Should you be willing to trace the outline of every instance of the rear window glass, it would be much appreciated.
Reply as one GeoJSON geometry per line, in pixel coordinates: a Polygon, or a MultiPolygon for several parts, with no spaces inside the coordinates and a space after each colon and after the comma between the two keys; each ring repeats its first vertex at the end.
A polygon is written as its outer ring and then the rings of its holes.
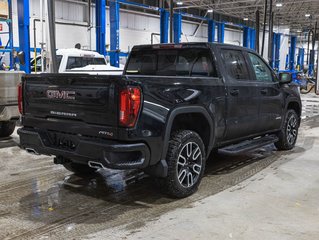
{"type": "Polygon", "coordinates": [[[88,65],[104,65],[106,64],[104,58],[100,58],[84,57],[69,57],[67,63],[66,69],[68,69],[79,68],[84,67],[88,65]]]}
{"type": "Polygon", "coordinates": [[[192,76],[217,77],[216,69],[211,59],[210,52],[208,49],[152,49],[150,50],[144,50],[134,51],[131,53],[129,61],[127,65],[126,74],[143,75],[173,76],[192,76]]]}

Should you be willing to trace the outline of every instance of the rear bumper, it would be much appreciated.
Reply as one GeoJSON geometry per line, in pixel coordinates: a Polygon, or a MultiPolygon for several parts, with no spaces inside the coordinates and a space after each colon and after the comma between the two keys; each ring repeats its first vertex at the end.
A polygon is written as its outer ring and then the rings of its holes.
{"type": "Polygon", "coordinates": [[[20,136],[20,147],[29,150],[33,150],[37,153],[42,154],[59,156],[70,159],[75,162],[87,164],[91,161],[101,163],[105,168],[120,169],[128,169],[145,168],[149,165],[150,159],[150,151],[148,147],[145,143],[121,143],[114,141],[107,140],[87,137],[75,135],[58,133],[59,132],[49,132],[26,128],[22,128],[17,131],[20,136]],[[51,137],[53,133],[55,137],[51,137]]]}

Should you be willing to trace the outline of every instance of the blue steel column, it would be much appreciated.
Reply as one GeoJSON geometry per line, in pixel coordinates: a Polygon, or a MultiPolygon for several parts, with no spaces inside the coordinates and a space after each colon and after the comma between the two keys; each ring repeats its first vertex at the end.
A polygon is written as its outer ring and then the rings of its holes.
{"type": "Polygon", "coordinates": [[[248,48],[249,46],[249,39],[250,41],[249,36],[249,32],[250,32],[248,27],[244,27],[243,30],[243,47],[244,47],[248,48]]]}
{"type": "Polygon", "coordinates": [[[169,12],[164,9],[160,9],[160,43],[168,43],[168,39],[169,21],[169,12]]]}
{"type": "Polygon", "coordinates": [[[303,70],[304,68],[304,48],[299,48],[299,60],[300,70],[303,70]]]}
{"type": "Polygon", "coordinates": [[[180,43],[181,41],[182,22],[182,17],[180,13],[174,13],[174,43],[180,43]]]}
{"type": "Polygon", "coordinates": [[[218,23],[218,42],[220,43],[224,43],[224,39],[225,25],[224,23],[218,23]]]}
{"type": "Polygon", "coordinates": [[[295,66],[294,68],[295,62],[296,47],[297,41],[297,37],[295,36],[291,36],[290,50],[289,55],[289,70],[293,71],[294,69],[295,71],[295,66]]]}
{"type": "Polygon", "coordinates": [[[208,42],[214,42],[215,40],[215,29],[216,25],[214,21],[213,20],[209,20],[208,23],[208,42]]]}
{"type": "Polygon", "coordinates": [[[25,64],[23,67],[21,64],[21,70],[25,71],[26,73],[30,73],[30,45],[29,22],[29,0],[17,0],[18,20],[19,41],[20,51],[23,51],[25,54],[25,64]]]}
{"type": "Polygon", "coordinates": [[[250,43],[250,48],[254,50],[256,50],[256,30],[252,28],[250,28],[249,31],[250,35],[249,33],[250,37],[249,36],[250,43]]]}
{"type": "Polygon", "coordinates": [[[281,35],[282,34],[278,33],[274,35],[275,37],[275,69],[279,70],[280,64],[280,51],[281,39],[281,35]]]}
{"type": "Polygon", "coordinates": [[[105,56],[106,55],[106,51],[105,47],[106,43],[106,0],[96,0],[96,46],[96,51],[101,54],[105,56]]]}
{"type": "Polygon", "coordinates": [[[119,9],[120,9],[119,3],[117,0],[113,0],[111,1],[110,2],[110,51],[110,62],[111,66],[118,67],[119,67],[119,29],[120,13],[119,9]]]}

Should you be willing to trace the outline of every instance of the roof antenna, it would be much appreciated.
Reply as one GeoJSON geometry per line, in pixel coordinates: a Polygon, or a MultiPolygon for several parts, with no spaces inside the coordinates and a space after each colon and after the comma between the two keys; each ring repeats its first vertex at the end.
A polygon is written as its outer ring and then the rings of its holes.
{"type": "Polygon", "coordinates": [[[75,46],[76,49],[81,49],[81,44],[80,43],[76,43],[75,46]]]}

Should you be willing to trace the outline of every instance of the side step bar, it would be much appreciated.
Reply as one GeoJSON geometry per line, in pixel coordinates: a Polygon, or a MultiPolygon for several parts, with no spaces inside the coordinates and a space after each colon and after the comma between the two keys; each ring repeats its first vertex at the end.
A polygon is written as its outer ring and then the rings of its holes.
{"type": "Polygon", "coordinates": [[[244,141],[237,144],[232,145],[219,149],[219,152],[223,154],[231,155],[235,155],[250,151],[276,142],[279,140],[277,136],[273,135],[270,135],[266,136],[244,141]]]}

